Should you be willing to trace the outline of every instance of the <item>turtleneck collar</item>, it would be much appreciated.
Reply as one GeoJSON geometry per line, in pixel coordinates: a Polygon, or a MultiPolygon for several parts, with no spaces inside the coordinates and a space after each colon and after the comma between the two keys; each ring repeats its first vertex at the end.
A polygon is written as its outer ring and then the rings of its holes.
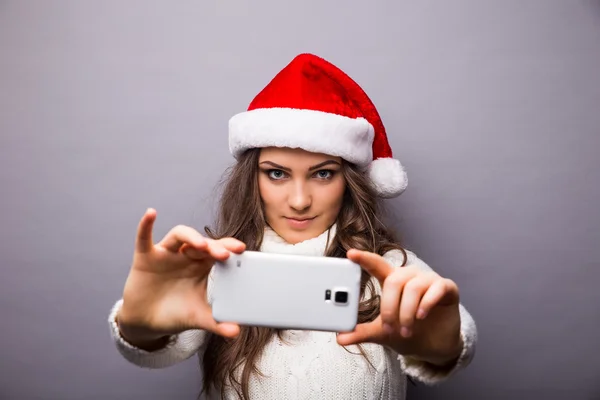
{"type": "Polygon", "coordinates": [[[334,238],[336,231],[336,226],[335,224],[330,228],[318,236],[295,244],[288,243],[271,228],[269,226],[265,229],[263,241],[261,247],[261,251],[268,253],[291,254],[317,256],[323,256],[328,246],[334,238]]]}

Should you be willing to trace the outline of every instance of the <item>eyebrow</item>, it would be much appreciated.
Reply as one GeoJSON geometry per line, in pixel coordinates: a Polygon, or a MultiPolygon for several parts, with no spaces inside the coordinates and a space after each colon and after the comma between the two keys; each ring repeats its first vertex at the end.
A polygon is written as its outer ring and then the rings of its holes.
{"type": "MultiPolygon", "coordinates": [[[[332,160],[327,160],[325,161],[320,163],[309,168],[309,172],[323,167],[327,165],[334,164],[339,166],[341,164],[336,161],[332,160]]],[[[271,161],[264,161],[259,164],[267,164],[278,169],[285,170],[283,171],[291,172],[291,169],[287,167],[283,166],[282,166],[271,161]]]]}

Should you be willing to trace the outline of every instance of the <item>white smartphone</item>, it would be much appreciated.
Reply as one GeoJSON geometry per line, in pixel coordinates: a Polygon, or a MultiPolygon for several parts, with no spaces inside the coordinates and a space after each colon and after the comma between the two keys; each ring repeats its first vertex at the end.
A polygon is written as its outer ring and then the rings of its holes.
{"type": "Polygon", "coordinates": [[[291,255],[246,251],[241,254],[232,253],[226,261],[216,263],[213,268],[212,308],[213,316],[217,322],[232,322],[244,325],[289,329],[346,332],[351,331],[356,327],[360,294],[361,267],[349,259],[343,258],[291,255]]]}

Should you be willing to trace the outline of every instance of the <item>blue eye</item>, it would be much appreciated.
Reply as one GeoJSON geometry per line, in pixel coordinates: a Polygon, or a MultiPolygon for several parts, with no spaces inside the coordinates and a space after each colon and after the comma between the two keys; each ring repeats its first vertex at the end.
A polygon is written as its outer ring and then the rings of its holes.
{"type": "Polygon", "coordinates": [[[275,170],[269,170],[267,173],[269,178],[275,180],[279,180],[285,177],[285,173],[283,171],[273,169],[275,170]]]}
{"type": "Polygon", "coordinates": [[[334,171],[328,170],[321,170],[316,173],[318,178],[323,179],[330,179],[333,177],[334,171]]]}

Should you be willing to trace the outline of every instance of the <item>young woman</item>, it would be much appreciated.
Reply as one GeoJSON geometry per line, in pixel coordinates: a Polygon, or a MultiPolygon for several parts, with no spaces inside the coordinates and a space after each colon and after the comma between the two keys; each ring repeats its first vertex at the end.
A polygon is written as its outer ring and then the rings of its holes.
{"type": "Polygon", "coordinates": [[[176,226],[157,244],[151,238],[156,211],[149,208],[139,223],[132,266],[122,296],[108,317],[116,347],[127,360],[142,367],[165,368],[197,354],[203,367],[204,392],[216,398],[274,399],[405,399],[406,376],[428,384],[438,383],[469,364],[473,356],[478,332],[471,316],[460,303],[457,284],[438,275],[415,254],[400,247],[381,220],[379,199],[396,197],[407,187],[404,167],[392,157],[385,130],[376,109],[362,89],[340,69],[315,55],[303,54],[295,58],[255,97],[247,110],[231,118],[229,126],[230,149],[237,161],[230,171],[222,196],[216,232],[207,228],[205,236],[189,226],[176,226]],[[359,325],[350,333],[278,330],[215,322],[211,313],[211,271],[215,261],[246,250],[349,258],[363,266],[362,299],[359,311],[359,325]]]}

